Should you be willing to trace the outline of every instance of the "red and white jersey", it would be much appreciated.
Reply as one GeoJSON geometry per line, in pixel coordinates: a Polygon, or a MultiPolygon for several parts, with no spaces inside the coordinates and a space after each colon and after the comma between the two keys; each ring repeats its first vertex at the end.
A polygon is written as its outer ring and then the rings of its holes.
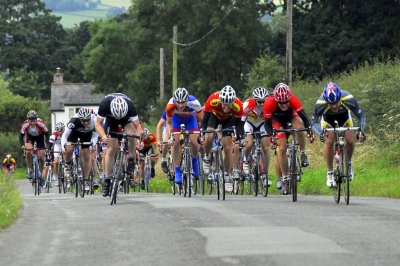
{"type": "Polygon", "coordinates": [[[47,127],[43,120],[39,118],[37,118],[37,123],[33,126],[30,125],[29,120],[25,120],[21,127],[20,132],[20,133],[25,135],[28,134],[35,137],[45,133],[48,132],[48,128],[47,127]]]}
{"type": "Polygon", "coordinates": [[[251,123],[254,124],[259,124],[263,122],[264,122],[263,109],[263,107],[258,107],[255,99],[253,98],[249,98],[244,102],[243,107],[243,112],[242,121],[246,121],[251,123]]]}
{"type": "Polygon", "coordinates": [[[54,131],[50,137],[49,142],[54,144],[54,151],[60,152],[61,150],[61,140],[62,136],[58,133],[60,132],[55,131],[55,133],[54,131]]]}

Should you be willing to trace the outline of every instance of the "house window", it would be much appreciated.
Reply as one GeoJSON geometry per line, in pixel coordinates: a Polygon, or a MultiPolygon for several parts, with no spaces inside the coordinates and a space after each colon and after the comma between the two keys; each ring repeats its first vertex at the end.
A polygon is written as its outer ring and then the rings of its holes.
{"type": "Polygon", "coordinates": [[[75,108],[69,108],[69,117],[72,117],[75,113],[75,108]]]}

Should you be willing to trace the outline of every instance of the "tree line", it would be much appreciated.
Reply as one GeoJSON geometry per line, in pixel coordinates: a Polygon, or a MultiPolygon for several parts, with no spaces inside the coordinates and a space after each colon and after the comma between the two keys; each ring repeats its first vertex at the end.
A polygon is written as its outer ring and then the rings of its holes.
{"type": "MultiPolygon", "coordinates": [[[[285,43],[286,37],[285,0],[283,6],[277,6],[271,1],[246,0],[238,1],[225,0],[215,1],[159,0],[155,1],[135,0],[128,12],[117,17],[95,22],[84,22],[72,29],[64,29],[60,23],[60,17],[54,16],[41,0],[22,0],[17,2],[10,0],[2,0],[0,11],[0,68],[11,92],[28,98],[49,99],[53,72],[57,66],[64,70],[64,80],[70,82],[93,82],[98,91],[107,93],[118,89],[131,97],[147,119],[159,104],[159,48],[165,48],[165,93],[170,96],[172,89],[172,27],[178,25],[178,86],[183,86],[203,101],[209,94],[227,84],[233,85],[241,98],[254,87],[262,85],[270,89],[277,83],[285,80],[285,43]],[[266,23],[262,21],[266,14],[272,18],[266,23]]],[[[400,42],[398,34],[400,3],[394,0],[373,1],[321,0],[294,0],[293,25],[293,48],[294,84],[301,80],[318,80],[351,70],[365,63],[397,57],[400,42]]]]}

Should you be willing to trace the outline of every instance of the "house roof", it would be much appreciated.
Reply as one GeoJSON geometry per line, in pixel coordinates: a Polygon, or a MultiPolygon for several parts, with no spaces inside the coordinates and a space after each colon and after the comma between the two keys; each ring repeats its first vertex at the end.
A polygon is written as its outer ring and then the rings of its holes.
{"type": "Polygon", "coordinates": [[[98,105],[105,96],[105,94],[100,94],[96,93],[92,94],[92,91],[94,87],[92,83],[51,83],[51,111],[59,111],[64,110],[64,105],[98,105]]]}

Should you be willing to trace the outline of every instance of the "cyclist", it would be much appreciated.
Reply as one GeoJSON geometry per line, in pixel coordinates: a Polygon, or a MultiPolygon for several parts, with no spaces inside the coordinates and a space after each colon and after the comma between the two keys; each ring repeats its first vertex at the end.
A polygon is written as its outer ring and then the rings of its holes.
{"type": "Polygon", "coordinates": [[[162,115],[157,125],[156,130],[156,135],[158,142],[157,149],[157,153],[158,155],[161,148],[162,158],[161,164],[162,170],[165,174],[166,173],[168,172],[167,159],[166,160],[168,150],[168,146],[166,145],[161,145],[161,142],[167,142],[168,140],[168,135],[166,127],[166,119],[167,121],[166,114],[166,110],[164,110],[162,115]]]}
{"type": "MultiPolygon", "coordinates": [[[[173,96],[169,101],[166,107],[167,125],[167,133],[175,132],[179,132],[181,124],[185,124],[185,130],[194,131],[199,130],[199,124],[203,116],[203,114],[200,102],[193,96],[189,94],[185,88],[177,88],[174,92],[173,96]]],[[[175,170],[175,184],[182,184],[182,169],[180,168],[181,162],[182,147],[180,143],[180,135],[174,135],[174,142],[172,145],[172,153],[175,170]]],[[[200,145],[197,140],[198,136],[194,134],[189,136],[190,140],[190,146],[192,157],[193,176],[197,178],[199,173],[198,160],[197,156],[199,151],[200,145]]]]}
{"type": "MultiPolygon", "coordinates": [[[[273,97],[267,97],[267,98],[264,104],[264,111],[266,133],[272,136],[273,129],[286,129],[288,122],[292,124],[294,128],[310,127],[310,121],[301,103],[297,97],[293,95],[289,86],[283,83],[279,83],[274,89],[273,93],[273,97]]],[[[277,174],[277,188],[282,189],[282,193],[285,195],[289,194],[288,186],[286,184],[289,177],[288,172],[288,160],[286,155],[287,145],[287,136],[283,133],[277,133],[274,139],[274,144],[276,138],[279,149],[277,156],[277,164],[276,168],[277,174]]],[[[305,137],[303,132],[297,132],[301,154],[301,165],[304,167],[308,166],[309,164],[305,149],[305,137]]],[[[315,138],[310,129],[307,135],[312,142],[315,138]]]]}
{"type": "MultiPolygon", "coordinates": [[[[243,115],[243,105],[239,98],[236,97],[235,90],[229,85],[225,85],[221,90],[210,95],[204,107],[204,116],[201,125],[201,129],[216,129],[218,125],[221,125],[223,129],[235,126],[238,139],[243,135],[243,122],[240,120],[243,115]]],[[[236,148],[232,156],[232,137],[230,132],[223,132],[222,142],[224,153],[224,167],[227,173],[225,178],[226,180],[226,191],[232,191],[232,185],[229,176],[233,175],[234,180],[239,178],[239,173],[237,165],[238,157],[238,152],[236,148]],[[234,169],[232,172],[232,165],[234,165],[234,169]]],[[[214,136],[214,134],[206,134],[204,145],[205,153],[203,161],[203,167],[204,173],[208,173],[210,169],[210,153],[214,136]]]]}
{"type": "MultiPolygon", "coordinates": [[[[146,154],[150,151],[155,151],[156,149],[157,138],[146,128],[144,128],[143,131],[143,142],[141,143],[137,143],[137,149],[139,152],[140,157],[139,166],[140,171],[141,175],[141,189],[145,189],[145,182],[144,184],[145,173],[144,169],[145,163],[145,158],[146,154]]],[[[151,158],[151,177],[152,179],[155,175],[155,171],[154,167],[158,157],[154,157],[156,158],[151,158]]]]}
{"type": "Polygon", "coordinates": [[[3,170],[4,173],[7,174],[9,170],[13,173],[15,170],[16,161],[12,156],[11,154],[7,154],[5,158],[4,158],[2,162],[3,170]]]}
{"type": "Polygon", "coordinates": [[[252,148],[254,144],[254,139],[252,133],[256,131],[261,132],[261,142],[262,148],[266,157],[266,161],[267,169],[265,169],[267,175],[268,181],[268,185],[271,185],[272,183],[268,176],[268,170],[270,158],[269,153],[269,149],[270,143],[268,135],[265,130],[263,112],[265,99],[266,99],[268,95],[268,91],[263,87],[257,87],[253,92],[253,97],[246,100],[243,105],[244,113],[243,111],[242,121],[245,121],[244,128],[245,133],[249,133],[246,136],[246,145],[243,149],[244,155],[245,156],[243,166],[243,170],[245,174],[249,174],[249,156],[252,148]]]}
{"type": "Polygon", "coordinates": [[[91,114],[89,109],[85,107],[81,107],[76,114],[72,116],[70,120],[67,124],[65,131],[62,135],[61,142],[62,151],[65,156],[65,175],[68,179],[70,177],[72,164],[72,158],[74,150],[74,145],[66,145],[67,143],[76,142],[80,139],[80,142],[91,142],[91,144],[81,144],[81,150],[80,154],[83,162],[83,177],[85,184],[85,190],[89,189],[88,183],[88,179],[91,168],[91,157],[92,147],[96,144],[98,136],[95,130],[96,116],[93,114],[91,114]]]}
{"type": "MultiPolygon", "coordinates": [[[[117,132],[118,130],[118,125],[120,125],[127,134],[132,134],[141,135],[143,132],[136,109],[132,102],[125,94],[119,93],[113,93],[105,96],[105,98],[100,102],[99,107],[96,124],[96,130],[103,142],[107,144],[107,152],[105,156],[104,181],[102,188],[102,195],[105,197],[109,195],[110,184],[111,182],[110,178],[115,157],[117,150],[118,141],[117,137],[107,135],[103,127],[103,121],[107,119],[107,130],[117,132]]],[[[135,166],[135,156],[136,140],[132,138],[128,138],[128,147],[129,155],[127,171],[130,175],[133,174],[135,166]]]]}
{"type": "Polygon", "coordinates": [[[61,156],[62,149],[61,144],[61,139],[65,129],[65,124],[62,122],[57,122],[55,126],[55,130],[50,137],[49,146],[49,150],[53,150],[54,154],[53,168],[53,172],[55,180],[55,184],[57,187],[58,183],[58,166],[61,156]]]}
{"type": "MultiPolygon", "coordinates": [[[[38,160],[40,169],[44,170],[45,152],[46,147],[49,140],[49,132],[47,127],[44,121],[38,117],[38,115],[35,110],[30,110],[27,114],[27,118],[22,125],[20,131],[20,135],[19,140],[21,145],[24,150],[28,151],[25,157],[28,168],[28,175],[27,177],[31,182],[32,178],[32,158],[33,146],[36,141],[36,143],[38,160]]],[[[44,187],[46,185],[43,179],[41,179],[41,183],[44,187]]]]}
{"type": "MultiPolygon", "coordinates": [[[[348,92],[343,90],[335,83],[329,82],[331,83],[326,84],[322,95],[315,104],[313,120],[313,128],[317,135],[320,136],[321,141],[325,141],[324,150],[324,155],[327,168],[327,177],[326,184],[328,187],[332,187],[336,186],[333,176],[333,160],[334,156],[333,149],[334,137],[335,137],[333,132],[327,132],[323,134],[323,128],[331,127],[335,127],[335,121],[337,121],[339,127],[353,127],[353,122],[350,111],[359,119],[359,125],[361,130],[357,135],[358,140],[363,143],[365,139],[365,128],[366,116],[364,111],[360,108],[356,99],[348,92]]],[[[354,179],[354,173],[351,161],[354,150],[354,133],[348,130],[345,134],[346,147],[350,165],[350,180],[354,179]]]]}

